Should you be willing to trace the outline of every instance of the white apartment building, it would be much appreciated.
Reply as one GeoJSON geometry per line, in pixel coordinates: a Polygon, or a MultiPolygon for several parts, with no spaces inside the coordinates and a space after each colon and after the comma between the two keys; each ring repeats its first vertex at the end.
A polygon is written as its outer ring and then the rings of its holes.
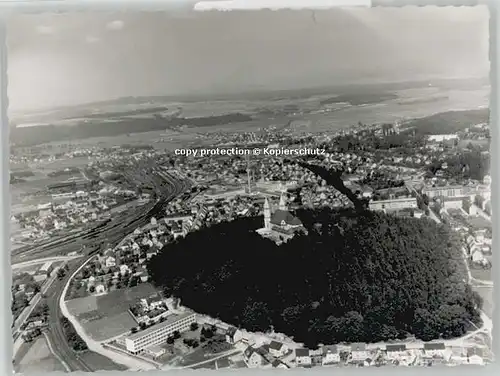
{"type": "Polygon", "coordinates": [[[464,196],[465,190],[463,186],[444,186],[442,187],[428,187],[423,189],[421,192],[430,198],[439,197],[459,197],[464,196]]]}
{"type": "Polygon", "coordinates": [[[369,205],[369,209],[374,211],[381,210],[392,210],[413,209],[417,209],[418,207],[417,201],[415,197],[408,197],[404,198],[400,198],[385,200],[370,201],[369,205]]]}
{"type": "Polygon", "coordinates": [[[166,320],[139,332],[128,335],[124,340],[126,348],[130,353],[137,354],[149,347],[166,342],[167,338],[176,331],[182,332],[188,330],[192,323],[196,322],[196,314],[189,312],[178,315],[173,315],[166,317],[166,320]]]}

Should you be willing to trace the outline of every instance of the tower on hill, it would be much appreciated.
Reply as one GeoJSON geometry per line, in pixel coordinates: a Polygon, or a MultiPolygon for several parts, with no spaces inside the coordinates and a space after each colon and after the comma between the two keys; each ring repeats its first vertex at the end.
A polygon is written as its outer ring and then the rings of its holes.
{"type": "Polygon", "coordinates": [[[278,244],[280,244],[294,237],[297,232],[307,233],[307,232],[299,218],[290,213],[287,207],[285,194],[284,191],[281,195],[279,204],[277,209],[273,212],[268,198],[265,199],[264,206],[264,227],[256,231],[263,237],[268,238],[274,241],[278,244]]]}

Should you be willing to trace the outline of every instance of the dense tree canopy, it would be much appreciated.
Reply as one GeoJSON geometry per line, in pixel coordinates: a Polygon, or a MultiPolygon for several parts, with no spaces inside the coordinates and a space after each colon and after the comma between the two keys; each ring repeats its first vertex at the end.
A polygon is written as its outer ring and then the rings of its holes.
{"type": "Polygon", "coordinates": [[[490,168],[490,158],[489,154],[482,153],[480,150],[475,149],[452,156],[449,157],[443,160],[434,161],[427,169],[434,174],[441,169],[444,162],[447,164],[446,173],[449,176],[457,177],[463,179],[483,180],[485,176],[489,174],[490,168]]]}
{"type": "Polygon", "coordinates": [[[465,266],[454,234],[445,227],[424,219],[403,218],[372,212],[357,213],[353,210],[334,211],[330,209],[318,211],[302,211],[297,213],[310,232],[307,236],[301,235],[280,246],[259,236],[254,230],[261,227],[262,218],[247,218],[219,224],[193,233],[168,245],[148,263],[148,268],[154,283],[164,289],[165,293],[180,298],[183,304],[197,311],[251,331],[264,331],[270,329],[285,333],[310,347],[323,343],[363,341],[369,342],[399,338],[412,334],[424,340],[460,336],[468,330],[472,322],[479,324],[480,299],[465,282],[465,266]]]}

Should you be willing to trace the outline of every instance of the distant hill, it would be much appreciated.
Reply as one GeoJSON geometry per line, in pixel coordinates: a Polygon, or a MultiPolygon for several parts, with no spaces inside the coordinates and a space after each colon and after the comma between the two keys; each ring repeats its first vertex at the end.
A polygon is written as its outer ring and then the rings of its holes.
{"type": "Polygon", "coordinates": [[[490,111],[487,107],[483,109],[458,111],[451,111],[440,113],[417,119],[411,120],[405,124],[404,128],[415,128],[417,134],[426,135],[448,134],[463,130],[472,125],[482,123],[489,123],[490,111]]]}
{"type": "MultiPolygon", "coordinates": [[[[236,93],[205,93],[170,95],[142,96],[130,96],[100,101],[91,102],[73,106],[62,106],[44,110],[32,111],[30,115],[36,115],[37,121],[46,122],[71,117],[86,117],[92,113],[92,109],[116,106],[128,106],[150,104],[161,106],[174,102],[191,103],[209,101],[244,100],[287,99],[294,100],[308,98],[315,95],[336,95],[355,96],[366,95],[368,91],[374,95],[389,95],[391,91],[430,87],[447,89],[474,90],[489,85],[489,78],[483,78],[451,79],[434,79],[380,83],[379,82],[321,86],[301,89],[254,90],[236,93]]],[[[16,123],[19,117],[30,116],[29,113],[22,116],[10,116],[16,123]]]]}

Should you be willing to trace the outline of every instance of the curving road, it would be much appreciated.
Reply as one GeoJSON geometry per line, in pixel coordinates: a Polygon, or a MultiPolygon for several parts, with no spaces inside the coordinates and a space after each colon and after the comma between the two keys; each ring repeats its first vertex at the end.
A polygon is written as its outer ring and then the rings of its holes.
{"type": "MultiPolygon", "coordinates": [[[[156,203],[148,205],[146,209],[133,213],[122,213],[117,219],[110,222],[88,234],[82,239],[78,240],[79,246],[84,245],[94,248],[85,256],[78,260],[71,266],[70,270],[62,280],[56,280],[46,293],[50,313],[49,320],[49,329],[47,337],[56,356],[69,371],[94,371],[90,365],[75,352],[69,345],[61,325],[62,314],[58,305],[65,286],[73,272],[99,250],[99,245],[106,243],[110,246],[115,246],[128,234],[138,228],[148,224],[152,217],[162,216],[167,205],[172,199],[190,189],[190,183],[179,180],[168,174],[162,174],[162,178],[157,178],[159,169],[154,167],[144,171],[151,176],[150,181],[156,189],[158,198],[156,203]]],[[[66,248],[64,243],[57,243],[57,247],[62,247],[66,248]]]]}

